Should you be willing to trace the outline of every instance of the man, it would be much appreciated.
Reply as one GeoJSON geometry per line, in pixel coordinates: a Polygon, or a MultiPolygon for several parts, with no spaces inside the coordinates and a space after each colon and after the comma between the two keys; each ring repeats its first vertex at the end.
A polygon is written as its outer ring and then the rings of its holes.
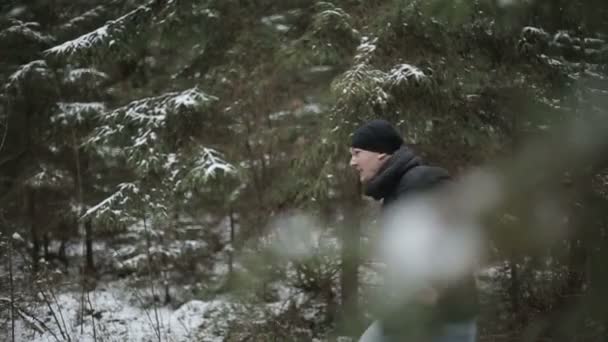
{"type": "MultiPolygon", "coordinates": [[[[447,172],[442,168],[427,166],[405,145],[401,136],[391,124],[383,120],[373,120],[364,124],[353,133],[350,151],[351,155],[350,165],[357,171],[365,190],[366,195],[382,202],[384,211],[415,195],[419,195],[446,183],[450,178],[447,172]]],[[[410,340],[440,342],[475,341],[476,335],[475,317],[477,313],[477,299],[474,281],[472,275],[451,284],[427,287],[417,293],[413,300],[408,299],[402,306],[387,313],[365,331],[359,342],[408,341],[410,340]]]]}

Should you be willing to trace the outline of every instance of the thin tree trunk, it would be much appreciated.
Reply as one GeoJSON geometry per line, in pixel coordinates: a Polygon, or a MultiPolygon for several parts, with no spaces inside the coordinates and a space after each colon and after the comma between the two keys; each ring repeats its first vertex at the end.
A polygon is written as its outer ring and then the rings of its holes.
{"type": "Polygon", "coordinates": [[[58,258],[64,265],[67,271],[68,267],[68,261],[66,253],[66,246],[67,244],[66,237],[62,237],[58,252],[58,258]]]}
{"type": "Polygon", "coordinates": [[[93,251],[93,228],[91,219],[87,219],[84,224],[85,228],[85,236],[86,258],[86,274],[94,274],[95,272],[94,260],[93,251]]]}
{"type": "Polygon", "coordinates": [[[519,314],[520,308],[519,298],[520,288],[519,274],[517,268],[517,264],[515,258],[511,257],[509,261],[510,281],[509,294],[511,302],[512,310],[515,314],[519,314]]]}
{"type": "Polygon", "coordinates": [[[151,247],[150,235],[145,214],[144,213],[143,221],[145,238],[146,240],[146,253],[147,259],[148,273],[150,281],[150,285],[153,301],[152,299],[153,304],[155,319],[155,325],[154,330],[157,336],[159,342],[161,342],[161,327],[157,305],[153,274],[152,267],[152,256],[150,251],[151,247]]]}
{"type": "Polygon", "coordinates": [[[36,218],[35,205],[35,196],[34,190],[30,189],[26,189],[26,217],[28,217],[30,226],[30,235],[32,243],[31,255],[32,261],[33,272],[37,273],[39,269],[40,247],[40,240],[36,223],[35,216],[36,218]]]}
{"type": "Polygon", "coordinates": [[[567,287],[568,294],[577,294],[581,289],[585,278],[584,275],[587,256],[586,255],[586,250],[584,240],[573,239],[570,241],[569,262],[568,268],[567,287]]]}
{"type": "Polygon", "coordinates": [[[170,288],[169,284],[168,279],[166,279],[164,280],[165,296],[164,301],[165,305],[169,304],[171,301],[170,288]]]}
{"type": "MultiPolygon", "coordinates": [[[[165,306],[171,302],[170,285],[169,279],[168,277],[169,261],[167,256],[163,254],[162,257],[162,268],[161,272],[163,277],[163,282],[165,293],[164,300],[165,306]]],[[[177,232],[179,225],[179,209],[176,207],[174,207],[173,212],[173,222],[171,226],[172,234],[176,234],[174,233],[177,232]]],[[[164,248],[165,246],[165,241],[162,236],[160,238],[164,248]]]]}
{"type": "MultiPolygon", "coordinates": [[[[88,158],[86,158],[86,154],[81,158],[79,143],[74,129],[71,130],[72,136],[73,150],[75,161],[75,166],[77,185],[77,196],[80,207],[80,211],[79,215],[82,217],[85,212],[85,207],[83,189],[83,177],[88,173],[88,158]]],[[[94,274],[95,272],[93,253],[93,228],[92,221],[89,217],[84,223],[85,241],[85,274],[94,274]]],[[[82,302],[84,305],[84,297],[82,302]]]]}
{"type": "Polygon", "coordinates": [[[14,306],[14,295],[13,272],[13,263],[12,259],[13,247],[13,240],[10,236],[8,244],[8,256],[9,280],[10,302],[10,307],[11,329],[11,342],[15,342],[15,324],[14,311],[15,313],[14,306]]]}
{"type": "Polygon", "coordinates": [[[343,321],[343,328],[345,333],[350,335],[357,330],[359,321],[358,300],[358,291],[359,283],[358,279],[360,232],[361,219],[359,214],[361,203],[360,192],[361,194],[361,184],[357,182],[356,192],[348,205],[345,215],[345,224],[341,227],[342,253],[341,258],[342,262],[341,279],[341,314],[343,321]]]}
{"type": "MultiPolygon", "coordinates": [[[[79,318],[81,319],[81,335],[84,331],[84,325],[86,304],[85,299],[88,294],[88,275],[93,274],[92,237],[92,228],[90,219],[87,219],[84,223],[85,236],[84,247],[85,261],[83,267],[83,272],[81,293],[79,318]]],[[[81,161],[78,141],[74,129],[71,130],[72,136],[73,150],[75,161],[75,169],[77,185],[77,197],[80,208],[79,216],[82,217],[85,211],[83,189],[83,171],[81,168],[81,161]]],[[[79,225],[79,232],[81,232],[80,226],[81,222],[79,225]]]]}
{"type": "Polygon", "coordinates": [[[44,256],[45,260],[50,261],[51,257],[49,254],[49,243],[50,245],[49,233],[47,232],[46,231],[43,235],[43,246],[44,256]]]}
{"type": "Polygon", "coordinates": [[[230,245],[230,249],[228,252],[228,268],[229,270],[228,275],[228,279],[230,282],[233,278],[233,267],[234,249],[234,245],[235,225],[233,208],[231,206],[229,210],[230,232],[230,239],[229,241],[230,245]]]}

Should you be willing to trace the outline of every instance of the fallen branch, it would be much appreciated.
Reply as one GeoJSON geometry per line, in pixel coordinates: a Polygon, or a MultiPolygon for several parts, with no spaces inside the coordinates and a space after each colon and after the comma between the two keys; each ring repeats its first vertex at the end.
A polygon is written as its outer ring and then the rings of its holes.
{"type": "MultiPolygon", "coordinates": [[[[60,340],[56,334],[43,322],[39,319],[33,315],[20,308],[15,307],[15,310],[20,317],[34,330],[42,335],[46,332],[49,332],[57,342],[60,342],[60,340]]],[[[4,300],[4,298],[0,299],[0,300],[4,300]]]]}

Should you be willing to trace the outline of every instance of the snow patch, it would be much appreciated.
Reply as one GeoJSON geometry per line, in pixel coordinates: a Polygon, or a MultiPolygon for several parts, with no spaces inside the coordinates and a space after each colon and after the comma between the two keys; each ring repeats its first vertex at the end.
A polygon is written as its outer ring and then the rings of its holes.
{"type": "MultiPolygon", "coordinates": [[[[209,342],[222,341],[227,331],[227,325],[233,317],[230,304],[220,300],[206,302],[198,300],[189,301],[175,310],[165,306],[158,306],[155,311],[153,306],[147,307],[140,305],[142,293],[137,290],[127,290],[123,283],[114,283],[98,290],[89,292],[84,296],[85,310],[84,320],[80,321],[82,292],[77,291],[58,294],[56,303],[50,303],[56,314],[62,316],[65,323],[64,333],[74,341],[94,341],[93,328],[98,340],[110,339],[120,341],[145,342],[158,339],[158,332],[163,340],[180,342],[193,341],[204,341],[209,342]]],[[[31,323],[26,323],[23,317],[16,322],[16,335],[18,341],[44,342],[56,341],[54,335],[61,338],[61,333],[45,304],[32,309],[32,314],[45,323],[52,332],[39,327],[42,334],[33,332],[31,323]]]]}

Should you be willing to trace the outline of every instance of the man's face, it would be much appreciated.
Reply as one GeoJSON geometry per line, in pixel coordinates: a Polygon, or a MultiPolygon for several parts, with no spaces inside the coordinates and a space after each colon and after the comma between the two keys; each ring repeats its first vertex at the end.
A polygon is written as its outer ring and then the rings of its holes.
{"type": "Polygon", "coordinates": [[[354,168],[359,174],[360,181],[364,184],[374,177],[385,162],[388,156],[387,154],[374,152],[356,148],[350,148],[351,157],[350,162],[350,166],[354,168]]]}

